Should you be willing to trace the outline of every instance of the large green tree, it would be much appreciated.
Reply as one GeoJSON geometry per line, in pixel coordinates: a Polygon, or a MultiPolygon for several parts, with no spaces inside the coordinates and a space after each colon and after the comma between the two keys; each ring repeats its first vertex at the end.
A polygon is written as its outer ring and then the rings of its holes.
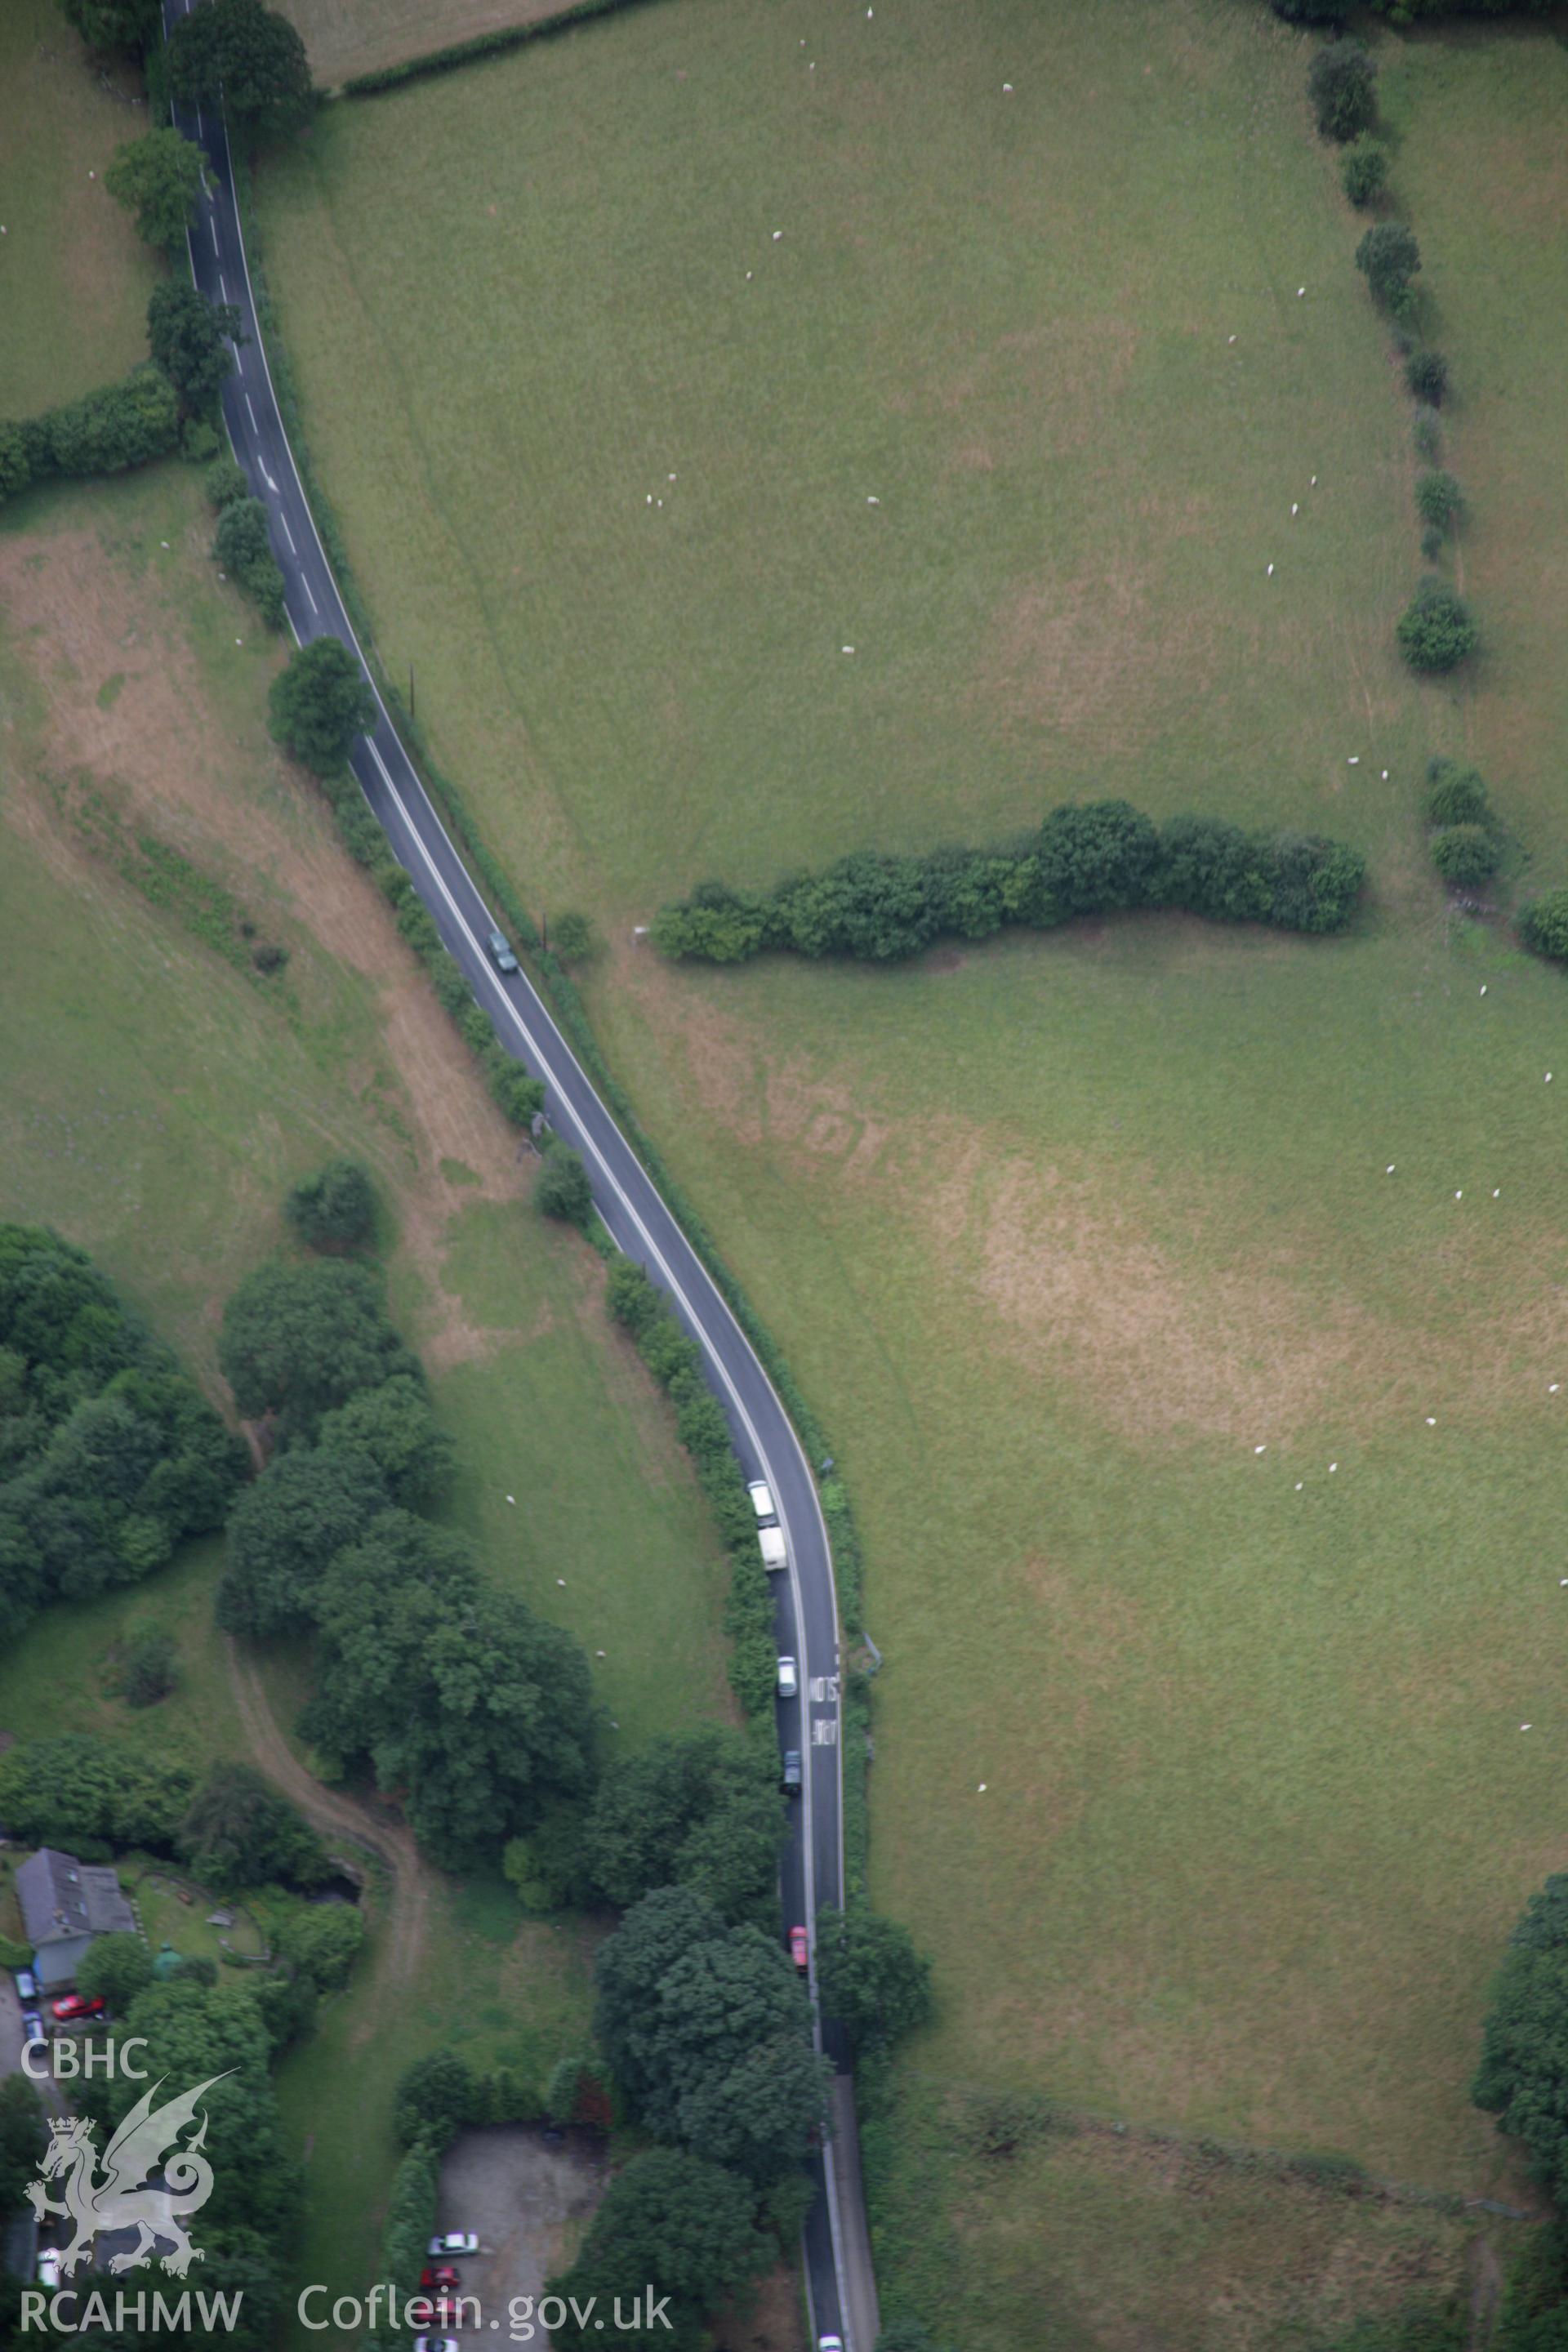
{"type": "Polygon", "coordinates": [[[261,2010],[247,1981],[229,1979],[211,1987],[186,1979],[152,1985],[135,1998],[115,2039],[145,2036],[145,2083],[119,2074],[81,2090],[78,2101],[102,2122],[118,2123],[150,2084],[165,2077],[168,2096],[219,2076],[202,2101],[209,2122],[204,2152],[213,2169],[213,2193],[203,2213],[204,2229],[237,2227],[270,2233],[291,2219],[298,2207],[299,2170],[283,2147],[268,2068],[270,2043],[261,2010]]]}
{"type": "Polygon", "coordinates": [[[563,2276],[550,2281],[547,2291],[594,2313],[580,2326],[573,2320],[552,2333],[555,2345],[578,2352],[600,2346],[606,2352],[697,2352],[708,2342],[704,2323],[723,2302],[777,2258],[777,2245],[755,2226],[755,2192],[749,2183],[718,2165],[679,2150],[665,2148],[637,2155],[611,2182],[576,2260],[563,2276]],[[668,2306],[656,2315],[649,2308],[649,2294],[668,2306]],[[616,2311],[632,2325],[616,2326],[616,2311]]]}
{"type": "Polygon", "coordinates": [[[763,2184],[776,2181],[803,2159],[826,2115],[826,2065],[811,2049],[809,2005],[795,1972],[777,1944],[753,1927],[726,1927],[713,1906],[686,1888],[666,1888],[636,1906],[601,1950],[596,1967],[598,2032],[622,2089],[656,2137],[698,2149],[763,2184]]]}
{"type": "Polygon", "coordinates": [[[686,1884],[709,1897],[731,1925],[748,1919],[763,1926],[776,1913],[778,1857],[785,1825],[775,1759],[739,1734],[713,1727],[679,1739],[664,1738],[637,1754],[619,1759],[606,1771],[595,1803],[588,1835],[589,1867],[598,1887],[610,1903],[626,1909],[660,1885],[686,1884]]]}
{"type": "Polygon", "coordinates": [[[497,1850],[557,1800],[584,1797],[593,1787],[595,1736],[592,1685],[585,1656],[574,1638],[534,1615],[517,1597],[485,1587],[465,1540],[402,1511],[388,1510],[332,1563],[319,1601],[318,1687],[304,1717],[310,1738],[339,1759],[368,1757],[381,1788],[405,1790],[408,1817],[421,1838],[464,1853],[497,1850]]]}
{"type": "Polygon", "coordinates": [[[317,1441],[323,1453],[367,1458],[376,1465],[393,1501],[404,1507],[422,1507],[440,1497],[450,1481],[454,1456],[453,1442],[436,1422],[424,1385],[408,1377],[394,1377],[374,1389],[362,1391],[321,1419],[317,1441]]]}
{"type": "Polygon", "coordinates": [[[219,1888],[261,1885],[277,1881],[309,1886],[321,1884],[330,1873],[320,1838],[289,1800],[258,1770],[244,1762],[214,1762],[195,1791],[176,1834],[178,1848],[196,1876],[219,1888]]]}
{"type": "Polygon", "coordinates": [[[1568,2203],[1568,1874],[1549,1876],[1515,1928],[1493,1988],[1491,2006],[1484,2023],[1482,2058],[1471,2092],[1476,2105],[1499,2116],[1499,2128],[1523,2142],[1535,2177],[1559,2204],[1568,2203]]]}
{"type": "Polygon", "coordinates": [[[152,356],[191,410],[205,414],[214,409],[222,385],[235,368],[232,343],[241,338],[240,312],[232,303],[213,303],[184,278],[169,278],[155,286],[148,307],[148,331],[152,356]]]}
{"type": "Polygon", "coordinates": [[[1377,63],[1360,42],[1347,38],[1329,42],[1316,51],[1308,70],[1308,89],[1321,135],[1345,142],[1369,128],[1375,118],[1377,63]]]}
{"type": "Polygon", "coordinates": [[[352,652],[334,636],[321,636],[297,650],[269,688],[268,707],[271,733],[296,759],[320,774],[330,774],[342,767],[357,736],[374,730],[377,716],[375,700],[352,652]]]}
{"type": "Polygon", "coordinates": [[[228,1522],[226,1567],[216,1601],[218,1622],[225,1630],[258,1637],[301,1632],[313,1621],[319,1587],[334,1556],[358,1538],[389,1500],[382,1475],[367,1456],[342,1445],[322,1451],[300,1444],[278,1456],[237,1502],[228,1522]]]}
{"type": "Polygon", "coordinates": [[[153,1962],[150,1949],[142,1937],[130,1931],[106,1934],[96,1937],[82,1958],[77,1975],[77,1989],[89,1998],[102,1998],[111,2016],[124,2014],[135,1999],[153,1980],[153,1962]]]}
{"type": "Polygon", "coordinates": [[[119,147],[105,172],[105,185],[111,195],[134,215],[138,232],[144,240],[167,250],[180,247],[195,215],[197,201],[205,184],[205,161],[200,148],[174,129],[159,128],[119,147]]]}
{"type": "Polygon", "coordinates": [[[363,1916],[355,1903],[332,1901],[298,1904],[290,1906],[278,1923],[273,1937],[278,1950],[316,1991],[326,1992],[340,1989],[348,1981],[363,1944],[365,1929],[363,1916]]]}
{"type": "Polygon", "coordinates": [[[229,118],[258,137],[278,135],[301,127],[310,115],[314,96],[304,44],[294,26],[258,0],[207,0],[178,19],[166,45],[170,84],[175,97],[195,103],[222,102],[229,118]]]}
{"type": "Polygon", "coordinates": [[[818,1914],[816,1943],[817,1980],[824,2008],[846,2027],[858,2049],[869,2050],[893,2042],[925,2021],[931,2011],[931,1962],[919,1953],[907,1928],[861,1905],[846,1913],[826,1906],[818,1914]]]}
{"type": "Polygon", "coordinates": [[[226,1306],[217,1355],[241,1414],[248,1418],[274,1412],[281,1414],[288,1435],[311,1434],[320,1415],[395,1376],[423,1381],[422,1369],[387,1319],[376,1285],[363,1268],[342,1261],[329,1260],[300,1265],[268,1265],[255,1270],[243,1280],[226,1306]]]}
{"type": "Polygon", "coordinates": [[[441,2048],[412,2063],[399,2077],[395,2096],[394,2123],[399,2139],[409,2147],[424,2142],[440,2149],[449,2146],[465,2125],[473,2120],[479,2095],[479,2082],[466,2059],[455,2050],[441,2048]]]}

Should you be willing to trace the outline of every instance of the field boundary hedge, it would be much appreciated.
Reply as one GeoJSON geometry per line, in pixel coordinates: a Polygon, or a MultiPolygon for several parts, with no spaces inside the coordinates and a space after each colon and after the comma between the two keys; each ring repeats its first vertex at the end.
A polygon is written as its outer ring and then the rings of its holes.
{"type": "MultiPolygon", "coordinates": [[[[256,221],[248,159],[230,152],[257,320],[279,410],[314,521],[347,611],[386,709],[438,810],[529,958],[557,1024],[752,1348],[782,1401],[808,1454],[820,1465],[833,1458],[822,1425],[801,1391],[786,1360],[725,1264],[704,1222],[643,1129],[629,1099],[605,1063],[576,986],[541,938],[507,874],[483,840],[458,789],[435,762],[420,728],[379,660],[372,624],[331,504],[314,471],[292,373],[272,299],[256,221]]],[[[821,1484],[818,1497],[832,1545],[839,1618],[847,1633],[863,1631],[862,1553],[852,1507],[841,1478],[821,1484]]],[[[846,1803],[852,1768],[846,1759],[846,1803]]]]}
{"type": "Polygon", "coordinates": [[[336,88],[336,96],[353,98],[378,95],[416,79],[429,78],[501,54],[537,39],[562,33],[595,18],[648,4],[648,0],[569,0],[569,4],[548,16],[471,37],[388,67],[350,77],[336,88]]]}
{"type": "Polygon", "coordinates": [[[1213,920],[1257,923],[1314,936],[1342,930],[1350,920],[1365,879],[1365,859],[1359,851],[1321,836],[1293,832],[1251,833],[1224,820],[1179,814],[1160,826],[1124,800],[1058,804],[1036,832],[1010,845],[944,847],[921,856],[859,851],[816,873],[789,877],[768,890],[746,892],[715,880],[658,910],[649,929],[653,943],[665,956],[731,964],[772,950],[886,962],[907,958],[945,935],[980,941],[1008,927],[1051,929],[1082,917],[1137,909],[1174,908],[1213,920]]]}

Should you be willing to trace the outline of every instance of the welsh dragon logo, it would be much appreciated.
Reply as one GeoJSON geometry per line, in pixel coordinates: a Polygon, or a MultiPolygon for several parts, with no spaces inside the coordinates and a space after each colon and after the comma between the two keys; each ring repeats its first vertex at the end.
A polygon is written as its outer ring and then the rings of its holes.
{"type": "Polygon", "coordinates": [[[120,2124],[102,2156],[102,2174],[86,2118],[56,2116],[38,2179],[28,2185],[27,2195],[40,2221],[51,2214],[74,2222],[74,2234],[59,2251],[61,2274],[68,2275],[89,2259],[99,2234],[135,2230],[136,2244],[110,2257],[107,2269],[116,2274],[159,2258],[164,2270],[182,2277],[203,2252],[192,2243],[184,2221],[205,2204],[214,2185],[212,2168],[202,2154],[208,2117],[201,2111],[199,2130],[181,2147],[177,2136],[197,2118],[201,2098],[226,2075],[218,2075],[154,2109],[151,2105],[163,2077],[142,2095],[120,2124]],[[64,2176],[63,2202],[49,2197],[46,2183],[64,2176]],[[155,2171],[163,2185],[145,2185],[155,2171]]]}

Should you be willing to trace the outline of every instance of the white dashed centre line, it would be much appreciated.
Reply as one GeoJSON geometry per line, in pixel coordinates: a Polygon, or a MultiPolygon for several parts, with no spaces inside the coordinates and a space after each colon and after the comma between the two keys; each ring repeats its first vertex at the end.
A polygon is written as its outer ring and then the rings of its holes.
{"type": "Polygon", "coordinates": [[[279,518],[291,553],[297,556],[298,551],[286,516],[280,512],[279,518]]]}
{"type": "Polygon", "coordinates": [[[246,404],[253,429],[258,431],[258,422],[249,394],[245,394],[246,404]]]}

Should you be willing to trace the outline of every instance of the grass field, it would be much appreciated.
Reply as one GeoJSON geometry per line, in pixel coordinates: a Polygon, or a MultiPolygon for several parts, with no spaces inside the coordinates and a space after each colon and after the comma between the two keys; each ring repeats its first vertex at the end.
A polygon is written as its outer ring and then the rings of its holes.
{"type": "MultiPolygon", "coordinates": [[[[478,1538],[489,1570],[600,1650],[595,1684],[627,1741],[728,1709],[720,1618],[726,1572],[708,1516],[651,1384],[607,1324],[597,1259],[531,1210],[527,1168],[372,887],[335,844],[322,809],[267,742],[263,691],[277,655],[209,566],[210,519],[189,471],[167,466],[102,490],[32,496],[0,521],[0,718],[6,743],[0,857],[0,1215],[49,1221],[87,1247],[209,1381],[222,1301],[244,1271],[286,1242],[278,1205],[289,1182],[332,1151],[352,1151],[374,1170],[386,1213],[385,1264],[393,1311],[424,1354],[459,1465],[450,1515],[478,1538]],[[192,879],[173,900],[152,905],[135,884],[138,835],[177,849],[192,879]],[[242,919],[290,953],[281,981],[261,981],[234,928],[242,919]]],[[[312,2162],[307,2273],[356,2289],[371,2272],[394,2149],[387,2126],[395,2080],[413,2054],[446,2037],[542,2074],[585,2030],[587,1948],[577,1928],[523,1923],[500,1880],[459,1884],[430,1869],[374,1897],[379,1926],[360,1975],[281,2079],[286,2114],[312,2162]]],[[[0,1666],[0,1728],[22,1736],[81,1726],[189,1757],[257,1752],[210,1610],[219,1550],[209,1544],[135,1591],[43,1619],[0,1666]],[[165,1705],[135,1716],[103,1691],[113,1645],[126,1627],[152,1621],[177,1633],[183,1683],[165,1705]]],[[[264,1660],[260,1684],[285,1734],[308,1685],[300,1660],[264,1660]]]]}
{"type": "MultiPolygon", "coordinates": [[[[1566,55],[1543,33],[1384,47],[1388,110],[1456,385],[1446,454],[1471,496],[1458,556],[1488,636],[1472,678],[1417,688],[1394,660],[1391,628],[1417,570],[1406,399],[1351,260],[1358,232],[1301,100],[1306,45],[1242,0],[852,13],[817,0],[671,0],[457,78],[334,114],[261,184],[262,233],[315,448],[393,671],[416,661],[421,719],[532,904],[585,904],[613,938],[589,993],[611,1059],[830,1426],[868,1538],[870,1625],[885,1652],[873,1799],[875,1889],[934,1949],[942,2013],[901,2070],[877,2207],[884,2284],[940,2300],[930,2250],[983,2231],[939,2315],[967,2352],[1012,2344],[1042,2311],[1061,2345],[1121,2346],[1160,2309],[1171,2346],[1258,2346],[1338,2315],[1297,2293],[1326,2252],[1319,2210],[1253,2183],[1194,2252],[1190,2179],[1108,2164],[1093,2135],[999,2176],[917,2149],[943,2098],[1025,2084],[1142,2129],[1349,2155],[1397,2181],[1510,2196],[1506,2153],[1467,2097],[1487,1979],[1528,1889],[1562,1859],[1558,1545],[1568,1483],[1552,1426],[1568,1402],[1561,982],[1445,906],[1421,850],[1418,778],[1434,750],[1481,756],[1532,877],[1568,871],[1558,612],[1565,502],[1545,388],[1561,375],[1562,258],[1552,241],[1566,55]],[[668,972],[626,943],[630,924],[706,872],[757,882],[842,851],[1011,831],[1058,799],[1096,792],[1334,832],[1369,852],[1373,891],[1352,936],[1315,946],[1150,920],[937,954],[908,971],[668,972]]],[[[1420,2263],[1349,2206],[1331,2268],[1373,2302],[1456,2269],[1458,2232],[1404,2207],[1420,2263]]]]}
{"type": "Polygon", "coordinates": [[[116,148],[148,128],[139,77],[122,66],[89,68],[82,45],[52,0],[9,0],[0,15],[0,90],[5,136],[0,160],[0,300],[6,324],[0,344],[0,418],[21,416],[66,400],[119,374],[147,354],[145,308],[160,266],[103,186],[103,173],[116,148]]]}

